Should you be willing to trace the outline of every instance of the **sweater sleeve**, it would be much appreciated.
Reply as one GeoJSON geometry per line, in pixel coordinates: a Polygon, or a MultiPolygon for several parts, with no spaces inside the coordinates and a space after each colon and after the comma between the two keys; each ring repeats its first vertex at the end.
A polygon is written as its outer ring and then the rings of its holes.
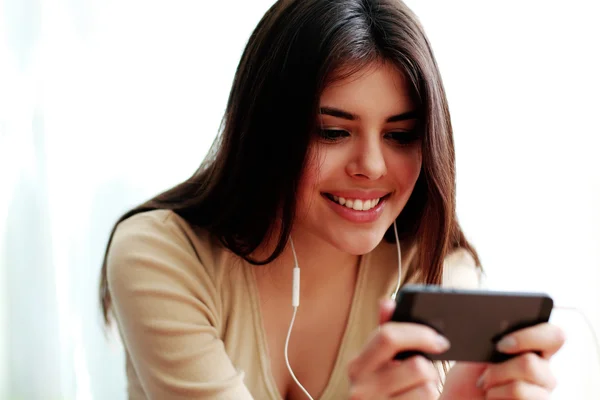
{"type": "Polygon", "coordinates": [[[219,336],[220,312],[219,294],[210,267],[189,241],[184,231],[177,226],[167,214],[151,215],[143,213],[122,222],[117,228],[110,247],[107,260],[108,284],[115,316],[124,344],[147,398],[152,399],[224,399],[249,400],[253,397],[243,383],[243,373],[237,371],[227,354],[219,336]]]}

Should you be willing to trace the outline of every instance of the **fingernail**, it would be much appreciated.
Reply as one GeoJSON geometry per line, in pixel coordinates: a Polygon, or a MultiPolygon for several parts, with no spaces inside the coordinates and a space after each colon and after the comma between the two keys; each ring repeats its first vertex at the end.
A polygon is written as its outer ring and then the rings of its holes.
{"type": "Polygon", "coordinates": [[[382,307],[391,309],[396,307],[396,304],[394,300],[390,299],[384,299],[380,301],[380,303],[382,307]]]}
{"type": "Polygon", "coordinates": [[[482,374],[479,378],[476,383],[476,387],[480,389],[483,387],[484,383],[484,378],[485,374],[482,374]]]}
{"type": "Polygon", "coordinates": [[[450,347],[450,342],[445,337],[441,335],[437,335],[437,336],[436,340],[440,350],[444,351],[449,349],[450,347]]]}
{"type": "Polygon", "coordinates": [[[504,338],[497,343],[496,348],[501,352],[505,352],[510,351],[516,347],[517,346],[517,342],[515,338],[509,336],[504,338]]]}

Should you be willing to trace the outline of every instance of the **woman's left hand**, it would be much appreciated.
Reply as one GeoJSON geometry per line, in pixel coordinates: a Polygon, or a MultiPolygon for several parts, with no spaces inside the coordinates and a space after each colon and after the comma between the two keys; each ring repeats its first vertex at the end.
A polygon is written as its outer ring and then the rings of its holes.
{"type": "Polygon", "coordinates": [[[561,329],[548,323],[544,323],[512,333],[506,336],[498,343],[497,347],[500,352],[520,355],[502,363],[492,364],[458,363],[448,373],[441,398],[449,400],[463,399],[548,399],[556,384],[556,380],[550,368],[550,359],[563,345],[565,341],[565,335],[561,329]]]}

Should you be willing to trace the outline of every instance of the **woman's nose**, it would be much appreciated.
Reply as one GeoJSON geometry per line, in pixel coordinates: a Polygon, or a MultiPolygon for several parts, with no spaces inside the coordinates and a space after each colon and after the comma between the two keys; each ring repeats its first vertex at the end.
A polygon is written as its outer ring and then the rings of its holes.
{"type": "Polygon", "coordinates": [[[347,169],[349,175],[359,178],[365,178],[371,180],[376,180],[382,177],[387,173],[387,169],[381,141],[379,139],[379,135],[375,138],[366,138],[357,143],[357,148],[351,160],[348,164],[347,169]]]}

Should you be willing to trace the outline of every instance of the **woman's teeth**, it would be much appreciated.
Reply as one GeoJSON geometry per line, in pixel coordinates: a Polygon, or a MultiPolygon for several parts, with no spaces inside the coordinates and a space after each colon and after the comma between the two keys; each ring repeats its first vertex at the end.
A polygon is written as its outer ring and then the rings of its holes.
{"type": "Polygon", "coordinates": [[[367,211],[373,208],[378,205],[381,199],[382,198],[378,198],[369,200],[353,199],[348,199],[341,197],[336,196],[332,196],[333,200],[341,205],[354,210],[361,211],[367,211]]]}

